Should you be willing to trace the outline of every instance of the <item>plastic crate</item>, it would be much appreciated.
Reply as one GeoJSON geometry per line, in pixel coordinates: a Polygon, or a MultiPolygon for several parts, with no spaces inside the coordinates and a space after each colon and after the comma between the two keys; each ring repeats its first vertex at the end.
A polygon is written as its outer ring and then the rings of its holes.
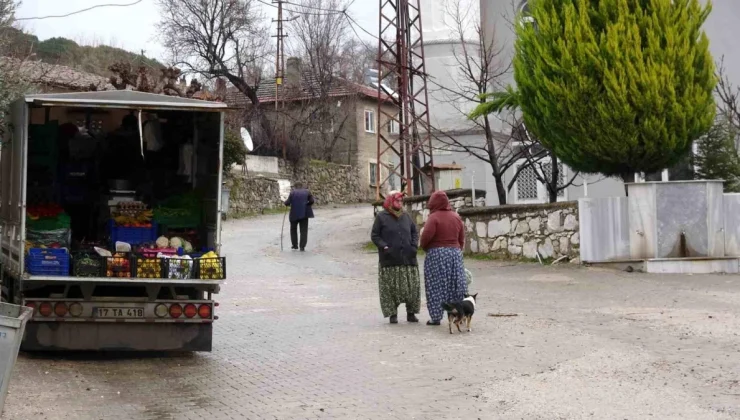
{"type": "Polygon", "coordinates": [[[195,260],[195,272],[198,279],[205,280],[222,280],[226,278],[226,261],[224,257],[219,257],[215,258],[199,258],[195,260]]]}
{"type": "Polygon", "coordinates": [[[106,260],[94,252],[79,252],[72,254],[72,275],[75,277],[104,277],[105,275],[104,268],[106,260]]]}
{"type": "Polygon", "coordinates": [[[64,249],[51,249],[31,248],[27,256],[26,267],[29,274],[34,275],[61,276],[68,276],[70,271],[70,262],[69,253],[64,249]]]}
{"type": "Polygon", "coordinates": [[[163,268],[165,263],[163,258],[141,256],[137,256],[133,257],[134,267],[134,277],[152,279],[164,278],[163,268]]]}
{"type": "Polygon", "coordinates": [[[177,250],[173,248],[160,248],[158,249],[142,249],[138,252],[144,257],[151,258],[156,258],[158,254],[173,255],[177,255],[177,250]]]}
{"type": "Polygon", "coordinates": [[[156,223],[152,224],[152,228],[138,227],[128,227],[116,226],[114,220],[109,220],[109,230],[112,245],[116,242],[124,242],[133,245],[140,245],[146,243],[152,243],[156,241],[158,232],[158,228],[156,223]]]}
{"type": "Polygon", "coordinates": [[[133,272],[132,268],[133,266],[130,255],[119,256],[121,255],[115,255],[111,257],[104,257],[106,274],[105,277],[116,278],[133,278],[133,272]]]}
{"type": "Polygon", "coordinates": [[[164,262],[165,266],[165,278],[183,280],[194,278],[195,270],[194,271],[195,263],[194,259],[166,258],[164,262]]]}

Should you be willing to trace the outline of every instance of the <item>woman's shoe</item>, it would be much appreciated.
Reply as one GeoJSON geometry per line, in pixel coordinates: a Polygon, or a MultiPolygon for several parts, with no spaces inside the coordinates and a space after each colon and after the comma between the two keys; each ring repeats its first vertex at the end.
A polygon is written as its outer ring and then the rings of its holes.
{"type": "Polygon", "coordinates": [[[397,324],[398,322],[397,315],[392,315],[390,318],[390,323],[393,324],[397,324]]]}
{"type": "Polygon", "coordinates": [[[419,321],[415,314],[411,313],[407,313],[407,322],[414,323],[418,323],[419,321]]]}
{"type": "Polygon", "coordinates": [[[427,321],[427,325],[432,326],[437,326],[441,325],[440,322],[441,321],[433,321],[429,320],[431,321],[427,321]]]}

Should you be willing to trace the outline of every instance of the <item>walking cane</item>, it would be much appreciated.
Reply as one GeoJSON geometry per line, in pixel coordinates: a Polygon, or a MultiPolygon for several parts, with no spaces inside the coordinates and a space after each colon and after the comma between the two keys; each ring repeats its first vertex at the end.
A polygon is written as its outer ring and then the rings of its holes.
{"type": "Polygon", "coordinates": [[[288,209],[287,207],[284,213],[284,216],[282,224],[281,231],[280,241],[281,253],[283,250],[283,245],[284,229],[285,221],[288,213],[288,209]]]}

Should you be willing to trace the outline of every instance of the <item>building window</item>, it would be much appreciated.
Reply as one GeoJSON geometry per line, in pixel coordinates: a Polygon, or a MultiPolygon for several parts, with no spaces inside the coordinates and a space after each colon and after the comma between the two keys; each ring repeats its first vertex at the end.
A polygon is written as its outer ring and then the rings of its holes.
{"type": "MultiPolygon", "coordinates": [[[[561,189],[565,182],[564,166],[563,166],[562,162],[558,162],[558,169],[559,171],[558,176],[558,180],[557,184],[561,189]]],[[[549,161],[548,163],[544,164],[543,167],[545,178],[549,181],[551,176],[552,170],[552,165],[549,161]]],[[[562,199],[565,195],[565,189],[558,190],[558,197],[562,199]]]]}
{"type": "Polygon", "coordinates": [[[520,172],[516,182],[517,192],[517,202],[523,202],[538,200],[538,181],[535,172],[535,170],[531,165],[520,172]]]}
{"type": "MultiPolygon", "coordinates": [[[[552,167],[550,162],[545,162],[541,164],[541,170],[539,165],[526,167],[520,172],[515,184],[515,194],[514,198],[517,203],[546,203],[549,199],[549,194],[546,185],[540,182],[535,171],[543,171],[545,179],[550,179],[552,167]]],[[[558,186],[562,188],[567,177],[567,167],[562,162],[558,162],[559,173],[558,176],[558,186]]],[[[567,200],[567,190],[564,188],[559,190],[557,195],[558,201],[567,200]]],[[[527,165],[526,161],[522,160],[518,166],[527,165]]]]}
{"type": "Polygon", "coordinates": [[[369,165],[369,174],[370,186],[377,186],[377,174],[378,164],[374,162],[370,162],[369,165]]]}
{"type": "Polygon", "coordinates": [[[369,133],[375,133],[376,129],[375,115],[375,111],[365,110],[364,115],[365,127],[365,131],[369,133]]]}
{"type": "Polygon", "coordinates": [[[396,116],[396,119],[389,119],[388,124],[388,130],[389,134],[398,134],[400,133],[400,129],[399,124],[397,120],[398,116],[396,116]]]}

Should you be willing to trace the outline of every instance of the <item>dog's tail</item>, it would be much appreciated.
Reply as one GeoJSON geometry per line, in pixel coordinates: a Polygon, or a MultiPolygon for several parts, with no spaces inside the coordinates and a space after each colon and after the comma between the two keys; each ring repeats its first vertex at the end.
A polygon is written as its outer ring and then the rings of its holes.
{"type": "Polygon", "coordinates": [[[455,306],[449,303],[442,303],[442,307],[445,311],[449,312],[453,312],[455,310],[455,306]]]}

